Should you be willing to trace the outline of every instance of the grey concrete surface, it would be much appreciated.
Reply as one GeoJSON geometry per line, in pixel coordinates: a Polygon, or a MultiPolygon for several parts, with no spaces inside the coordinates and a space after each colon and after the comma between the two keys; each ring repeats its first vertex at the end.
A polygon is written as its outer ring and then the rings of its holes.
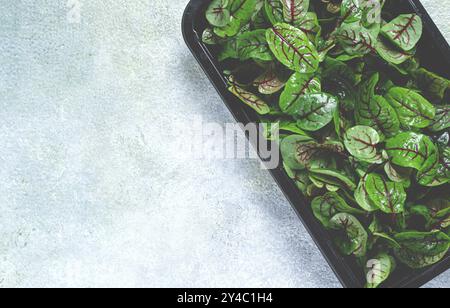
{"type": "MultiPolygon", "coordinates": [[[[176,131],[177,125],[199,114],[205,121],[232,122],[231,116],[185,46],[180,31],[181,16],[188,0],[69,0],[0,1],[0,145],[0,287],[340,287],[339,283],[267,171],[263,171],[256,160],[191,160],[179,151],[179,141],[188,137],[190,131],[176,131]],[[82,4],[77,17],[78,1],[82,4]]],[[[449,18],[450,1],[423,0],[448,40],[450,36],[449,18]]],[[[450,287],[450,273],[446,273],[427,286],[434,287],[450,287]]]]}

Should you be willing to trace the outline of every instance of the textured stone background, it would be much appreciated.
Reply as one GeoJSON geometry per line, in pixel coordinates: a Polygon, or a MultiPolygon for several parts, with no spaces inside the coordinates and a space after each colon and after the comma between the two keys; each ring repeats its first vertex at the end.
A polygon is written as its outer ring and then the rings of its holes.
{"type": "MultiPolygon", "coordinates": [[[[227,161],[191,161],[178,153],[179,140],[189,133],[176,132],[174,124],[189,120],[195,115],[202,115],[205,121],[232,122],[232,118],[185,46],[180,31],[181,16],[188,0],[106,0],[82,1],[81,23],[68,24],[66,0],[0,1],[0,98],[0,163],[0,287],[113,287],[340,287],[338,282],[268,173],[260,170],[258,162],[253,160],[227,161]]],[[[449,16],[450,1],[423,0],[448,40],[450,36],[449,16]]],[[[450,272],[428,284],[433,287],[450,287],[450,272]]]]}

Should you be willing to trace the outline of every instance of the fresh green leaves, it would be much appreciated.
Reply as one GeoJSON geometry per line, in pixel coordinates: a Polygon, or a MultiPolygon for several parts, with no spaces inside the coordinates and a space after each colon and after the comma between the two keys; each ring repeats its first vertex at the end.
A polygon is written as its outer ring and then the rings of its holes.
{"type": "Polygon", "coordinates": [[[376,257],[368,261],[366,272],[367,282],[366,288],[373,289],[378,287],[389,278],[390,274],[394,271],[396,267],[396,263],[394,258],[386,253],[379,253],[376,257]]]}
{"type": "Polygon", "coordinates": [[[398,234],[394,237],[400,244],[402,248],[396,250],[396,254],[400,261],[409,266],[417,269],[426,267],[434,264],[441,260],[448,252],[450,245],[450,237],[444,233],[439,231],[433,231],[431,232],[407,232],[398,234]]]}
{"type": "Polygon", "coordinates": [[[355,111],[355,119],[358,124],[374,128],[379,134],[382,140],[398,133],[400,129],[400,122],[397,114],[393,108],[384,97],[375,94],[375,90],[379,82],[380,78],[379,74],[374,74],[362,83],[358,95],[355,111]]]}
{"type": "Polygon", "coordinates": [[[450,243],[450,239],[445,233],[439,232],[434,231],[432,232],[408,232],[397,234],[395,237],[396,241],[404,248],[410,251],[415,253],[419,253],[429,255],[438,255],[444,252],[448,251],[450,243]]]}
{"type": "Polygon", "coordinates": [[[283,7],[283,14],[284,20],[285,22],[296,26],[301,23],[302,19],[303,20],[307,13],[309,8],[309,4],[310,0],[281,0],[283,7]]]}
{"type": "Polygon", "coordinates": [[[281,151],[283,158],[283,160],[288,167],[294,170],[299,170],[309,168],[320,159],[322,155],[342,154],[344,150],[343,146],[339,143],[326,142],[324,143],[319,143],[315,141],[311,137],[299,135],[290,135],[282,140],[281,145],[281,151]]]}
{"type": "Polygon", "coordinates": [[[272,70],[274,69],[269,69],[257,78],[254,82],[254,87],[258,87],[258,91],[262,94],[264,94],[268,95],[273,94],[277,92],[283,88],[285,84],[277,75],[276,71],[272,70]]]}
{"type": "Polygon", "coordinates": [[[313,212],[315,216],[325,227],[329,229],[333,227],[331,220],[336,214],[341,213],[355,214],[356,215],[361,214],[361,211],[353,208],[348,205],[344,199],[335,192],[329,192],[323,196],[317,197],[312,201],[312,206],[313,212]]]}
{"type": "Polygon", "coordinates": [[[265,10],[269,20],[273,25],[284,22],[283,13],[283,5],[281,1],[279,0],[265,0],[265,10]]]}
{"type": "Polygon", "coordinates": [[[430,127],[431,130],[435,132],[443,131],[444,130],[450,128],[450,105],[445,105],[447,106],[438,106],[436,109],[436,115],[430,127]]]}
{"type": "Polygon", "coordinates": [[[357,257],[364,257],[367,252],[367,247],[368,235],[365,229],[358,220],[357,218],[352,215],[345,213],[339,213],[332,218],[330,222],[331,224],[331,228],[335,230],[341,231],[341,233],[336,236],[335,241],[338,246],[343,254],[348,255],[353,255],[357,257]]]}
{"type": "Polygon", "coordinates": [[[395,110],[384,97],[376,95],[368,95],[367,100],[363,99],[360,99],[357,105],[358,107],[355,111],[358,124],[369,126],[375,129],[379,134],[381,139],[385,139],[385,137],[391,137],[398,133],[400,129],[400,121],[395,110]]]}
{"type": "Polygon", "coordinates": [[[299,127],[307,131],[316,131],[322,128],[332,121],[334,113],[338,104],[337,99],[330,95],[323,93],[313,93],[300,96],[288,110],[287,112],[296,119],[299,127]]]}
{"type": "Polygon", "coordinates": [[[367,193],[369,200],[374,206],[378,208],[385,213],[392,214],[396,214],[404,212],[404,207],[407,196],[403,186],[400,183],[390,182],[381,176],[377,174],[371,174],[367,176],[363,190],[364,189],[367,193]]]}
{"type": "Polygon", "coordinates": [[[404,14],[406,15],[401,15],[382,27],[382,34],[390,40],[394,44],[398,47],[405,51],[409,51],[413,49],[421,38],[423,29],[423,25],[420,16],[413,14],[404,14]]]}
{"type": "Polygon", "coordinates": [[[226,38],[232,37],[236,36],[239,32],[250,20],[254,13],[255,7],[256,9],[257,0],[228,0],[229,2],[228,9],[230,13],[230,18],[228,23],[223,26],[219,26],[214,29],[214,31],[219,37],[226,38]]]}
{"type": "Polygon", "coordinates": [[[450,207],[448,190],[450,181],[450,127],[449,114],[450,80],[420,66],[424,48],[434,48],[420,44],[423,20],[415,14],[400,15],[389,22],[382,19],[392,16],[392,4],[384,0],[341,0],[337,1],[285,0],[212,0],[205,13],[208,24],[202,34],[202,42],[221,63],[230,91],[244,106],[254,110],[263,126],[262,137],[279,144],[286,174],[303,195],[311,202],[311,211],[328,232],[342,254],[354,256],[365,270],[368,288],[376,288],[388,280],[398,261],[414,269],[432,265],[443,259],[448,252],[450,229],[450,207]]]}
{"type": "Polygon", "coordinates": [[[306,94],[313,93],[317,93],[321,92],[321,83],[319,79],[315,75],[311,75],[298,73],[294,73],[289,79],[284,90],[281,95],[279,102],[280,107],[283,112],[286,112],[301,97],[306,94]]]}
{"type": "Polygon", "coordinates": [[[414,56],[415,52],[414,50],[409,51],[405,51],[395,47],[392,43],[388,42],[382,38],[380,36],[377,43],[376,50],[381,57],[386,61],[390,63],[398,65],[403,63],[409,59],[414,56]]]}
{"type": "Polygon", "coordinates": [[[376,163],[381,160],[381,156],[378,152],[377,146],[380,141],[380,137],[376,130],[370,127],[364,126],[355,126],[347,131],[344,138],[344,142],[347,149],[351,155],[360,160],[370,163],[376,163]]]}
{"type": "Polygon", "coordinates": [[[399,87],[395,87],[390,89],[386,97],[387,100],[396,111],[399,117],[401,124],[407,127],[425,128],[431,124],[435,118],[436,112],[435,108],[432,104],[419,94],[409,89],[399,87]]]}
{"type": "Polygon", "coordinates": [[[240,59],[244,61],[244,60],[253,59],[265,61],[270,61],[273,59],[272,54],[265,38],[265,30],[257,30],[244,33],[238,37],[236,42],[237,54],[240,59]]]}
{"type": "Polygon", "coordinates": [[[229,24],[230,22],[230,12],[227,7],[228,7],[229,0],[213,0],[211,4],[209,6],[206,12],[206,17],[208,21],[211,25],[219,27],[223,27],[229,24]]]}
{"type": "Polygon", "coordinates": [[[371,52],[375,52],[376,50],[377,39],[378,33],[374,33],[374,31],[361,27],[360,22],[348,24],[344,23],[337,33],[337,37],[338,41],[347,54],[351,56],[363,56],[371,52]]]}
{"type": "Polygon", "coordinates": [[[288,24],[279,23],[266,31],[266,38],[273,53],[278,60],[287,67],[299,73],[313,73],[318,69],[319,63],[319,56],[315,46],[309,40],[306,34],[302,31],[288,24]]]}
{"type": "Polygon", "coordinates": [[[417,170],[421,170],[425,163],[437,150],[430,138],[424,135],[411,132],[404,132],[388,140],[387,139],[386,148],[388,154],[391,158],[393,163],[402,167],[413,168],[417,170]]]}

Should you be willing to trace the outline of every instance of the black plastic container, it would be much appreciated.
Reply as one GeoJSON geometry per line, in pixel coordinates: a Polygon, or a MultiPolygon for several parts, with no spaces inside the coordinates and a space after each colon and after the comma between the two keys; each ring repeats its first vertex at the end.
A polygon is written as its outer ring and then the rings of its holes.
{"type": "MultiPolygon", "coordinates": [[[[242,103],[227,90],[227,83],[222,73],[223,69],[214,56],[215,52],[213,48],[202,43],[201,38],[203,31],[208,25],[204,15],[205,10],[211,0],[191,0],[186,9],[183,17],[182,28],[184,38],[188,46],[210,80],[237,121],[244,124],[257,121],[257,114],[242,103]]],[[[272,175],[292,205],[298,215],[339,279],[344,286],[350,288],[359,288],[364,287],[365,283],[364,273],[352,258],[343,257],[333,244],[329,235],[323,227],[314,217],[308,202],[302,195],[292,181],[281,167],[270,171],[272,175]]],[[[393,14],[408,13],[414,12],[421,15],[424,23],[424,33],[418,51],[422,66],[448,78],[450,73],[450,47],[424,8],[418,0],[395,0],[391,9],[393,14]]],[[[417,288],[430,281],[450,268],[450,253],[446,258],[436,265],[417,271],[401,266],[382,287],[388,288],[417,288]]]]}

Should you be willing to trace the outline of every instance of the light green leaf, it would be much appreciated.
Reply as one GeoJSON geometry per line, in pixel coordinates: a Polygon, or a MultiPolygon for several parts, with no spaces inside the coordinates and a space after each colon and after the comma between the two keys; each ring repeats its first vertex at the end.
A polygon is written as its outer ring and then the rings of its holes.
{"type": "Polygon", "coordinates": [[[352,55],[358,55],[362,56],[367,54],[371,52],[376,52],[377,37],[378,35],[377,33],[361,26],[359,22],[342,25],[337,33],[336,37],[341,46],[347,54],[352,55]]]}
{"type": "Polygon", "coordinates": [[[390,63],[398,65],[403,63],[415,55],[415,51],[414,49],[410,51],[406,52],[394,46],[390,42],[386,42],[382,37],[378,37],[378,42],[376,48],[377,51],[380,56],[386,61],[390,63]]]}
{"type": "Polygon", "coordinates": [[[206,11],[206,17],[209,23],[214,26],[219,27],[223,27],[227,25],[230,21],[231,17],[230,12],[227,8],[229,1],[227,0],[213,0],[209,6],[206,11]]]}
{"type": "Polygon", "coordinates": [[[281,143],[281,151],[283,159],[290,168],[294,170],[301,170],[311,166],[311,164],[323,154],[327,153],[329,155],[333,153],[342,153],[344,149],[343,145],[339,143],[329,143],[319,144],[310,137],[298,135],[292,135],[283,139],[281,143]]]}
{"type": "Polygon", "coordinates": [[[387,162],[384,167],[386,174],[391,181],[398,183],[408,182],[411,174],[412,173],[407,171],[411,169],[405,170],[404,168],[392,166],[394,165],[390,162],[387,162]]]}
{"type": "Polygon", "coordinates": [[[411,132],[406,132],[400,134],[397,136],[388,140],[386,144],[386,150],[388,154],[392,159],[392,163],[402,167],[413,168],[417,170],[421,170],[425,163],[433,153],[436,153],[437,149],[429,137],[424,135],[411,132]]]}
{"type": "Polygon", "coordinates": [[[450,148],[446,147],[440,154],[438,150],[430,152],[429,157],[425,160],[424,164],[417,174],[418,183],[424,186],[434,187],[444,185],[450,181],[450,148]]]}
{"type": "Polygon", "coordinates": [[[357,186],[354,180],[348,176],[348,175],[341,171],[328,169],[315,169],[311,168],[310,171],[313,176],[318,180],[322,181],[324,183],[335,186],[344,188],[351,191],[355,190],[357,186]]]}
{"type": "Polygon", "coordinates": [[[373,203],[372,203],[369,197],[366,186],[366,180],[367,176],[366,176],[361,179],[361,180],[356,190],[355,191],[354,196],[356,201],[360,207],[368,212],[372,212],[377,211],[380,209],[373,203]]]}
{"type": "Polygon", "coordinates": [[[447,106],[437,106],[436,109],[436,115],[430,127],[430,128],[433,132],[437,132],[445,130],[449,128],[450,128],[450,105],[445,105],[447,106]]]}
{"type": "Polygon", "coordinates": [[[318,146],[310,137],[298,135],[292,135],[283,139],[281,143],[281,153],[284,161],[287,166],[293,170],[300,170],[305,169],[308,164],[313,156],[319,151],[318,146]]]}
{"type": "Polygon", "coordinates": [[[206,28],[203,33],[202,36],[202,42],[208,45],[215,45],[219,43],[219,42],[216,36],[211,28],[206,28]]]}
{"type": "Polygon", "coordinates": [[[367,103],[362,100],[360,100],[357,105],[356,116],[358,124],[369,126],[375,129],[380,134],[380,138],[382,141],[386,137],[390,137],[396,135],[400,130],[400,122],[396,112],[390,104],[381,96],[376,95],[371,97],[367,103]]]}
{"type": "Polygon", "coordinates": [[[349,153],[356,158],[363,161],[370,163],[379,163],[382,159],[377,147],[380,141],[380,137],[377,131],[370,127],[366,126],[355,126],[347,131],[344,137],[344,143],[349,153]]]}
{"type": "Polygon", "coordinates": [[[347,23],[351,23],[356,22],[361,20],[363,16],[363,9],[361,5],[361,1],[359,0],[342,0],[341,7],[341,16],[344,20],[347,23]]]}
{"type": "Polygon", "coordinates": [[[310,0],[281,0],[281,2],[283,6],[283,14],[284,20],[285,22],[290,24],[296,26],[303,20],[307,13],[309,8],[310,0]]]}
{"type": "Polygon", "coordinates": [[[422,35],[423,27],[422,21],[421,17],[415,14],[405,14],[399,16],[387,24],[382,27],[382,31],[383,35],[389,39],[393,43],[398,47],[405,51],[409,51],[413,49],[419,41],[422,35]]]}
{"type": "Polygon", "coordinates": [[[407,127],[425,128],[431,124],[435,118],[436,112],[435,107],[421,95],[409,89],[398,87],[394,87],[389,90],[386,98],[389,103],[396,111],[399,117],[401,124],[407,127]]]}
{"type": "Polygon", "coordinates": [[[284,87],[285,83],[279,79],[279,78],[276,73],[273,69],[269,69],[254,81],[254,86],[257,87],[260,93],[267,95],[273,94],[279,91],[284,87]]]}
{"type": "Polygon", "coordinates": [[[302,31],[288,24],[277,24],[266,31],[266,38],[272,51],[277,59],[283,64],[294,71],[302,73],[312,73],[316,72],[319,66],[318,52],[313,44],[309,40],[306,34],[302,31]]]}
{"type": "Polygon", "coordinates": [[[318,35],[321,31],[321,27],[318,20],[317,14],[313,12],[308,12],[304,18],[298,21],[300,22],[295,25],[295,26],[304,32],[312,42],[315,42],[318,35]]]}
{"type": "Polygon", "coordinates": [[[366,272],[367,281],[366,288],[371,289],[378,288],[381,284],[387,280],[396,267],[395,259],[386,253],[380,253],[374,258],[368,261],[367,265],[366,272]]]}

